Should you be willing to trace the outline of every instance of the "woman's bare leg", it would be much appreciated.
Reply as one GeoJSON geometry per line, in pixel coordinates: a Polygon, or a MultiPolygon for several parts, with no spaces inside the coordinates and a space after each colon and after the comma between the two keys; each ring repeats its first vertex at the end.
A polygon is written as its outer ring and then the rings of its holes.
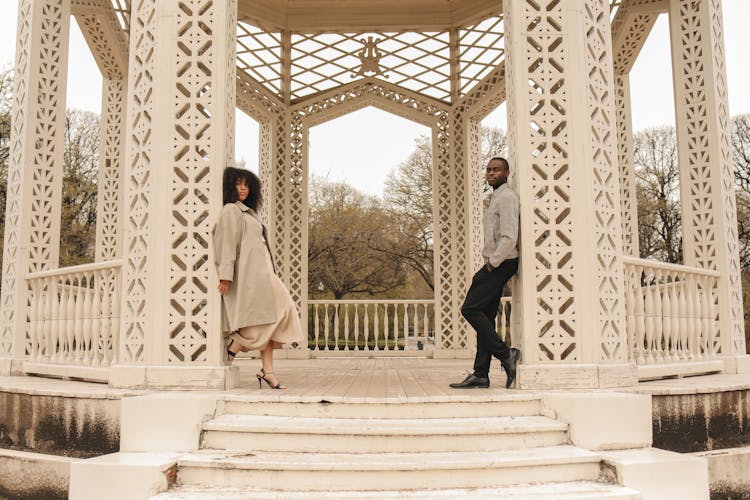
{"type": "MultiPolygon", "coordinates": [[[[260,352],[263,370],[265,373],[265,379],[273,385],[275,386],[279,381],[275,374],[273,366],[273,358],[274,342],[270,341],[260,352]]],[[[284,385],[282,388],[286,388],[284,385]]]]}

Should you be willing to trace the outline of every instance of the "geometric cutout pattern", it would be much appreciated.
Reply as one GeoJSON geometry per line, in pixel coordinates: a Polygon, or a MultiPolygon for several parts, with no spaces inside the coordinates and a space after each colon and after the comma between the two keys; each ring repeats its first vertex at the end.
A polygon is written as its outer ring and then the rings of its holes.
{"type": "Polygon", "coordinates": [[[616,127],[618,138],[618,160],[620,176],[620,191],[623,241],[623,252],[625,256],[639,257],[639,245],[637,213],[637,206],[633,152],[632,123],[630,101],[629,78],[627,74],[615,74],[616,122],[616,127]]]}
{"type": "Polygon", "coordinates": [[[26,135],[33,103],[29,101],[29,87],[33,82],[29,67],[31,63],[31,40],[32,0],[23,0],[19,5],[15,70],[13,85],[13,105],[8,163],[7,200],[4,238],[1,311],[0,324],[0,356],[10,356],[13,350],[16,319],[17,302],[25,300],[23,289],[19,289],[27,270],[21,267],[25,259],[21,258],[22,245],[21,240],[23,219],[22,214],[24,167],[27,161],[24,148],[26,135]]]}
{"type": "Polygon", "coordinates": [[[17,46],[10,148],[9,152],[2,294],[2,332],[0,336],[0,354],[10,354],[16,341],[24,342],[25,352],[29,353],[28,320],[30,310],[28,299],[30,292],[25,278],[26,274],[58,266],[61,192],[63,135],[65,113],[64,92],[67,75],[66,55],[60,52],[68,35],[69,13],[63,0],[20,1],[17,36],[17,46]]]}
{"type": "MultiPolygon", "coordinates": [[[[226,92],[224,87],[216,88],[212,72],[213,67],[226,72],[225,64],[214,59],[219,52],[214,41],[217,34],[226,33],[217,23],[216,3],[209,0],[183,0],[178,2],[176,21],[177,38],[175,48],[174,126],[170,161],[172,166],[168,177],[170,198],[172,205],[169,236],[170,240],[169,283],[170,301],[167,327],[168,339],[167,363],[203,363],[207,361],[207,339],[211,328],[209,310],[209,277],[210,273],[209,246],[212,220],[209,213],[212,188],[216,190],[221,186],[212,186],[210,172],[215,152],[223,150],[222,142],[228,139],[215,131],[224,129],[215,119],[226,111],[216,108],[221,93],[226,92]]],[[[233,41],[226,46],[232,51],[232,61],[235,57],[234,50],[236,45],[233,41]]],[[[227,133],[233,125],[233,119],[228,125],[227,133]]],[[[235,102],[231,94],[227,100],[235,102]]]]}
{"type": "Polygon", "coordinates": [[[613,90],[612,44],[609,6],[606,0],[586,0],[584,12],[585,31],[586,35],[584,52],[588,94],[588,117],[590,125],[593,204],[594,208],[593,221],[595,256],[593,263],[595,292],[599,309],[597,331],[600,341],[600,360],[625,361],[627,357],[625,321],[624,284],[622,254],[622,238],[619,173],[616,161],[615,97],[613,90]]]}
{"type": "Polygon", "coordinates": [[[503,17],[501,13],[495,17],[488,18],[475,25],[458,30],[458,56],[460,76],[460,95],[464,95],[484,78],[501,63],[504,57],[504,49],[503,42],[504,34],[503,17]]]}
{"type": "Polygon", "coordinates": [[[526,333],[537,336],[529,361],[577,361],[581,356],[578,350],[577,305],[574,287],[573,230],[572,209],[573,181],[568,160],[572,146],[569,142],[568,111],[573,104],[569,100],[566,73],[567,69],[565,3],[554,0],[523,0],[520,18],[509,20],[508,15],[514,9],[506,9],[506,32],[510,31],[509,22],[519,23],[519,27],[529,27],[525,37],[512,42],[522,45],[516,49],[511,49],[510,40],[506,39],[506,51],[516,50],[521,59],[514,62],[512,70],[523,72],[525,84],[512,91],[521,93],[516,102],[525,94],[528,101],[529,122],[523,134],[528,136],[530,156],[514,160],[528,170],[530,200],[534,200],[531,220],[523,222],[530,225],[531,235],[533,263],[524,267],[525,272],[532,271],[531,275],[524,275],[523,280],[532,280],[536,295],[535,304],[523,304],[534,311],[535,324],[524,325],[526,333]]]}
{"type": "Polygon", "coordinates": [[[282,38],[280,32],[269,32],[240,20],[237,26],[237,67],[246,73],[275,94],[280,96],[282,88],[282,38]]]}
{"type": "Polygon", "coordinates": [[[726,270],[731,328],[730,337],[735,354],[743,355],[747,352],[746,347],[742,298],[741,272],[739,254],[738,227],[735,193],[734,193],[735,181],[730,149],[730,130],[726,74],[725,47],[723,36],[723,26],[722,5],[720,1],[711,0],[711,10],[710,27],[712,47],[713,65],[716,82],[719,146],[719,155],[721,159],[720,181],[723,213],[718,215],[723,218],[726,229],[726,270]]]}
{"type": "Polygon", "coordinates": [[[721,271],[725,279],[719,292],[720,302],[725,304],[720,310],[722,326],[730,331],[721,331],[722,337],[732,340],[724,345],[735,352],[724,352],[725,355],[744,354],[745,348],[735,196],[729,137],[729,120],[721,8],[720,1],[710,0],[698,1],[678,0],[673,12],[672,26],[679,40],[679,51],[674,70],[677,90],[678,131],[681,150],[686,153],[680,157],[683,189],[687,199],[683,208],[684,248],[687,264],[702,268],[721,271]]]}
{"type": "Polygon", "coordinates": [[[153,90],[155,69],[156,5],[152,0],[133,0],[129,71],[127,178],[127,218],[125,226],[126,252],[123,273],[125,296],[122,309],[123,321],[120,355],[120,362],[124,364],[139,364],[144,362],[144,345],[147,326],[146,310],[148,274],[148,243],[151,239],[151,221],[149,215],[149,204],[153,189],[151,172],[152,166],[152,118],[154,114],[153,90]]]}
{"type": "Polygon", "coordinates": [[[7,200],[4,239],[2,283],[2,297],[0,307],[0,356],[10,356],[13,352],[16,311],[16,302],[23,299],[23,290],[16,289],[27,270],[21,268],[20,255],[21,250],[22,212],[21,204],[23,200],[21,194],[23,186],[24,166],[26,159],[24,148],[24,137],[27,125],[27,116],[30,111],[28,99],[30,80],[29,71],[31,42],[32,0],[23,0],[19,5],[15,70],[13,85],[13,104],[8,164],[7,193],[7,200]]]}
{"type": "Polygon", "coordinates": [[[390,83],[400,86],[423,95],[446,101],[450,98],[450,52],[448,32],[397,32],[381,33],[364,32],[356,33],[292,34],[291,53],[291,99],[295,100],[308,95],[328,90],[364,78],[360,68],[364,68],[365,43],[370,37],[375,42],[377,62],[384,78],[390,83]]]}
{"type": "Polygon", "coordinates": [[[122,143],[125,128],[126,84],[125,79],[111,79],[105,78],[103,84],[103,100],[101,142],[101,150],[97,187],[97,225],[95,258],[97,262],[121,258],[122,249],[122,219],[124,212],[122,205],[123,196],[122,189],[122,172],[123,166],[122,157],[124,150],[122,143]]]}

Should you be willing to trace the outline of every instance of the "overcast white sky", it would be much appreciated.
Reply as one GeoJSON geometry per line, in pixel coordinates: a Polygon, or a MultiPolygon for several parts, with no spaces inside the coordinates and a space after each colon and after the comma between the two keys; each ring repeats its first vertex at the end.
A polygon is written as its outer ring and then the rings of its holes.
{"type": "MultiPolygon", "coordinates": [[[[368,108],[316,127],[310,133],[310,167],[314,174],[327,175],[334,180],[346,180],[366,192],[380,195],[386,174],[410,154],[416,137],[429,132],[425,127],[376,109],[368,108]]],[[[675,125],[672,88],[668,24],[666,16],[662,15],[656,25],[631,73],[631,88],[634,130],[667,124],[675,125]]],[[[750,67],[746,53],[750,47],[750,0],[723,0],[730,111],[732,115],[750,112],[750,67]]],[[[71,22],[68,94],[68,107],[100,112],[101,100],[101,76],[76,25],[71,22]]],[[[0,0],[0,66],[7,67],[13,64],[15,50],[15,36],[17,17],[17,0],[0,0]]],[[[250,168],[257,171],[258,125],[238,110],[237,125],[236,158],[245,160],[250,168]]],[[[485,124],[506,128],[504,104],[485,120],[485,124]]]]}

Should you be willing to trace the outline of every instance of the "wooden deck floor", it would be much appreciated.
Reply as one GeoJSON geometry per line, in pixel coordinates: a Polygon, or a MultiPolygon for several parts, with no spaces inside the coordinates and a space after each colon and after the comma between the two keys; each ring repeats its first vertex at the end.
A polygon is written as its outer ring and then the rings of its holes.
{"type": "Polygon", "coordinates": [[[260,389],[254,374],[260,369],[260,360],[254,359],[237,360],[237,364],[241,370],[241,385],[228,392],[242,394],[262,394],[268,396],[272,393],[293,397],[310,397],[315,396],[363,400],[382,399],[395,400],[428,398],[434,400],[447,400],[473,398],[485,399],[494,396],[506,396],[524,391],[505,389],[505,374],[501,370],[499,362],[493,363],[490,376],[491,384],[490,389],[450,389],[449,383],[461,381],[471,371],[473,360],[439,360],[419,358],[339,358],[300,360],[283,359],[275,361],[275,370],[280,381],[289,388],[282,391],[273,391],[264,382],[260,389]]]}

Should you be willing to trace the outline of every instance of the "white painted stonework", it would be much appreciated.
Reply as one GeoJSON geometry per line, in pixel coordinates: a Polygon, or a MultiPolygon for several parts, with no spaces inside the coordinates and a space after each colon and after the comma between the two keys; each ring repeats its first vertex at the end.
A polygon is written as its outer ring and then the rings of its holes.
{"type": "Polygon", "coordinates": [[[610,450],[649,447],[652,443],[652,421],[651,400],[650,396],[609,392],[572,393],[568,392],[560,393],[553,392],[544,394],[542,401],[544,408],[550,410],[557,420],[568,424],[571,443],[592,450],[610,450]]]}
{"type": "Polygon", "coordinates": [[[521,269],[513,287],[512,312],[499,325],[524,352],[517,387],[533,389],[626,387],[646,378],[713,372],[736,373],[750,369],[744,343],[736,216],[729,149],[726,81],[720,0],[554,0],[503,2],[499,0],[351,2],[341,5],[312,1],[288,11],[287,2],[264,0],[197,1],[20,0],[10,153],[2,295],[0,302],[0,374],[21,373],[83,378],[123,387],[226,389],[236,384],[236,374],[226,367],[209,231],[221,205],[221,170],[233,160],[236,108],[256,119],[261,128],[259,170],[267,203],[261,215],[267,224],[279,274],[298,306],[311,340],[285,352],[285,359],[369,354],[350,347],[319,347],[319,339],[362,338],[360,326],[325,317],[342,307],[389,318],[371,334],[384,341],[408,331],[430,349],[403,351],[390,347],[378,354],[468,358],[473,353],[473,333],[459,313],[463,295],[481,259],[482,184],[479,148],[481,120],[502,102],[507,102],[511,183],[521,199],[521,269]],[[307,209],[309,129],[370,105],[431,128],[433,148],[435,295],[426,301],[309,303],[307,285],[307,209]],[[658,15],[669,16],[671,27],[684,228],[684,267],[639,259],[628,74],[658,15]],[[60,190],[69,21],[74,15],[104,76],[96,252],[95,263],[60,269],[58,265],[60,190]]]}

